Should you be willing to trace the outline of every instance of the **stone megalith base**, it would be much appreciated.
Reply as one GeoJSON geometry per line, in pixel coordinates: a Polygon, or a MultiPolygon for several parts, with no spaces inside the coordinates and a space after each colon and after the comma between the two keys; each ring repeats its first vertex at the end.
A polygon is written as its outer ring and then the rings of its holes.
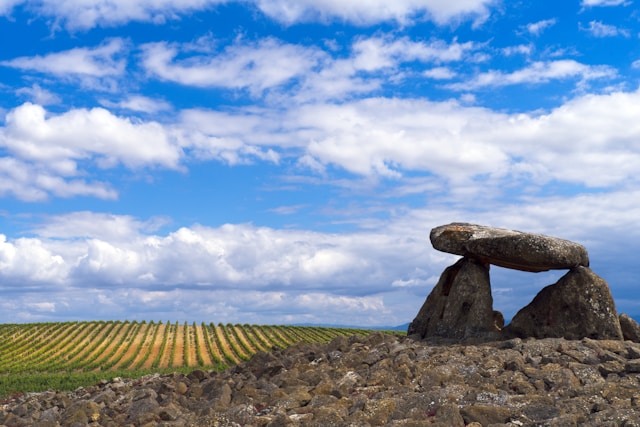
{"type": "Polygon", "coordinates": [[[587,267],[577,267],[572,269],[555,283],[544,288],[538,293],[531,303],[518,312],[504,331],[509,336],[544,338],[553,337],[569,339],[580,339],[584,338],[621,340],[623,336],[613,299],[608,285],[605,280],[600,277],[587,267]]]}
{"type": "Polygon", "coordinates": [[[409,326],[407,335],[418,335],[420,339],[431,337],[438,337],[458,339],[498,336],[501,325],[496,326],[496,320],[501,318],[501,313],[494,313],[488,266],[474,259],[465,257],[461,259],[453,265],[446,268],[414,320],[409,326]]]}
{"type": "Polygon", "coordinates": [[[633,319],[629,316],[625,314],[621,314],[619,317],[620,324],[623,336],[624,339],[639,343],[640,343],[640,324],[633,319]]]}

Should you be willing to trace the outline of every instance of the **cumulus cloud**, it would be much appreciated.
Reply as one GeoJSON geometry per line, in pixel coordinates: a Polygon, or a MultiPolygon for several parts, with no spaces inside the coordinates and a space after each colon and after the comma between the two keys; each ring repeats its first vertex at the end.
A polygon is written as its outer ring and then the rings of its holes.
{"type": "Polygon", "coordinates": [[[154,122],[140,123],[116,116],[101,108],[86,109],[75,109],[59,115],[50,115],[42,106],[26,103],[7,113],[4,127],[0,129],[0,146],[13,157],[2,158],[6,166],[3,172],[8,180],[1,189],[4,193],[14,193],[17,197],[27,200],[45,199],[48,194],[64,196],[89,195],[107,198],[115,198],[115,193],[107,184],[89,182],[80,177],[86,173],[78,167],[89,161],[100,168],[112,168],[121,164],[131,168],[154,166],[176,169],[180,168],[181,149],[174,142],[162,126],[154,122]]]}
{"type": "Polygon", "coordinates": [[[55,285],[64,283],[69,271],[69,267],[62,256],[54,253],[43,245],[43,242],[38,239],[20,238],[13,241],[8,241],[6,235],[0,234],[0,274],[3,279],[5,289],[16,287],[47,283],[55,285]]]}
{"type": "MultiPolygon", "coordinates": [[[[185,321],[202,320],[253,322],[319,322],[351,323],[349,315],[371,325],[398,324],[411,320],[445,266],[454,263],[457,257],[432,250],[428,240],[428,231],[435,226],[458,220],[544,233],[574,240],[586,245],[600,274],[608,280],[616,294],[618,272],[610,270],[601,262],[603,257],[631,257],[619,243],[638,236],[635,223],[640,212],[640,195],[637,190],[622,189],[608,193],[583,194],[567,197],[526,197],[514,203],[495,203],[471,213],[463,206],[434,204],[408,211],[381,224],[374,230],[351,231],[339,234],[260,227],[249,224],[228,224],[216,227],[193,225],[159,233],[157,219],[142,220],[134,217],[100,213],[79,212],[44,218],[42,223],[31,230],[33,237],[13,239],[0,235],[0,290],[10,292],[27,287],[40,291],[37,295],[23,294],[3,314],[39,317],[43,310],[55,310],[55,315],[67,319],[82,315],[83,307],[92,307],[85,315],[92,318],[119,318],[133,310],[140,319],[163,319],[183,312],[185,321]]],[[[494,295],[496,307],[511,315],[544,286],[553,282],[558,277],[534,275],[512,277],[491,269],[494,286],[503,290],[494,295]]]]}
{"type": "Polygon", "coordinates": [[[640,92],[618,92],[607,95],[587,95],[578,97],[547,113],[511,114],[497,112],[484,108],[463,105],[454,101],[434,102],[417,99],[370,98],[337,104],[329,103],[305,104],[286,111],[259,109],[252,111],[223,112],[206,110],[184,110],[179,119],[184,139],[192,141],[191,149],[203,156],[219,157],[239,155],[253,150],[257,159],[277,161],[284,155],[297,157],[299,164],[317,173],[330,166],[368,177],[384,176],[402,181],[406,171],[417,171],[447,180],[453,192],[467,188],[477,189],[472,183],[480,179],[485,190],[490,183],[497,188],[525,181],[538,186],[554,181],[597,187],[619,186],[634,181],[640,153],[633,143],[640,135],[637,119],[640,92]],[[566,141],[581,141],[572,145],[566,141]]]}
{"type": "MultiPolygon", "coordinates": [[[[62,308],[61,299],[78,292],[73,288],[86,290],[82,306],[99,294],[106,295],[104,302],[116,302],[123,292],[143,303],[136,311],[144,314],[148,310],[163,311],[158,305],[169,304],[179,291],[189,289],[189,304],[197,304],[199,316],[205,315],[206,307],[191,295],[206,292],[208,300],[218,293],[228,312],[255,313],[278,310],[297,317],[297,321],[310,320],[309,313],[317,316],[349,307],[354,312],[373,318],[381,313],[389,313],[381,295],[388,292],[400,269],[418,262],[429,263],[430,254],[423,250],[425,241],[418,245],[415,238],[375,232],[339,235],[298,230],[281,230],[244,224],[229,224],[214,228],[197,225],[179,228],[166,234],[155,234],[145,224],[149,223],[129,217],[85,212],[77,212],[46,219],[44,223],[33,230],[35,237],[16,239],[0,238],[0,288],[7,291],[21,283],[37,286],[43,294],[50,294],[49,302],[62,308]],[[77,232],[67,224],[78,224],[77,232]]],[[[44,302],[31,299],[28,304],[44,302]]]]}
{"type": "Polygon", "coordinates": [[[48,165],[47,169],[54,170],[62,174],[76,174],[76,160],[94,157],[99,167],[111,167],[119,163],[131,167],[137,167],[156,164],[171,168],[177,168],[180,155],[179,150],[171,144],[168,136],[160,125],[154,122],[140,123],[112,115],[109,111],[99,108],[89,109],[75,109],[59,115],[49,115],[45,109],[38,105],[27,103],[12,110],[6,117],[5,126],[0,135],[1,145],[18,158],[38,162],[48,165]]]}
{"type": "Polygon", "coordinates": [[[131,168],[159,167],[179,170],[191,159],[215,159],[230,164],[260,161],[279,163],[284,157],[297,159],[299,166],[311,165],[314,173],[336,166],[353,174],[368,177],[386,177],[402,181],[406,172],[413,171],[430,174],[449,183],[452,194],[482,180],[484,188],[500,188],[507,182],[542,186],[552,181],[604,188],[634,182],[640,154],[632,143],[640,136],[637,120],[639,92],[617,92],[606,95],[589,95],[578,97],[544,114],[508,114],[461,104],[454,101],[432,102],[416,99],[372,98],[340,103],[311,103],[284,110],[266,108],[225,112],[199,109],[181,111],[172,123],[147,122],[116,116],[103,109],[79,109],[52,116],[39,106],[28,103],[11,111],[0,133],[0,144],[12,157],[3,158],[5,179],[0,189],[5,194],[20,194],[24,200],[38,200],[50,195],[70,196],[80,194],[111,198],[116,192],[106,183],[94,182],[87,178],[87,161],[99,168],[111,168],[121,165],[131,168]],[[568,145],[566,140],[582,142],[568,145]]]}

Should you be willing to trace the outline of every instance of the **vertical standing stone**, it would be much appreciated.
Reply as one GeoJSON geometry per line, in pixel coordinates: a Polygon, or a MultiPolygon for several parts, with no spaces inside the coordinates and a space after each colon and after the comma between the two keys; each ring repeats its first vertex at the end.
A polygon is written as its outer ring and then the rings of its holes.
{"type": "Polygon", "coordinates": [[[493,309],[488,266],[474,259],[465,257],[446,269],[424,303],[418,314],[408,328],[408,335],[418,335],[420,339],[434,336],[458,339],[487,336],[498,332],[495,322],[495,317],[493,309]]]}
{"type": "Polygon", "coordinates": [[[531,303],[519,311],[510,323],[505,329],[505,333],[516,336],[541,338],[554,337],[577,340],[584,338],[621,340],[623,336],[612,295],[607,282],[587,267],[578,267],[572,269],[555,283],[544,288],[538,293],[531,303]]]}

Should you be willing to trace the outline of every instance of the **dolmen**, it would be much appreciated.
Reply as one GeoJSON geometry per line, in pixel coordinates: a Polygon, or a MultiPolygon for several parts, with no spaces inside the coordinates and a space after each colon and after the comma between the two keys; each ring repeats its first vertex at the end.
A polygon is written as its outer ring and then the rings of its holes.
{"type": "Polygon", "coordinates": [[[492,340],[519,337],[580,339],[584,338],[640,341],[640,325],[627,315],[618,316],[608,284],[590,269],[588,253],[584,246],[567,240],[543,235],[465,223],[454,223],[433,228],[429,236],[434,249],[462,256],[456,263],[446,268],[415,318],[408,327],[408,335],[418,339],[439,338],[459,340],[492,340]],[[538,272],[552,270],[569,270],[557,282],[542,289],[528,305],[520,310],[505,328],[502,313],[494,311],[489,274],[490,264],[528,272],[538,272]]]}

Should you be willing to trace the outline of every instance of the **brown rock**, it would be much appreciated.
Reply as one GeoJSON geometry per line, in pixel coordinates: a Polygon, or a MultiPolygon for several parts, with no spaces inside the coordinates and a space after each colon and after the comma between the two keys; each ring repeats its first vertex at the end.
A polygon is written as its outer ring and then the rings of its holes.
{"type": "Polygon", "coordinates": [[[586,249],[581,245],[570,241],[544,235],[464,223],[453,223],[433,228],[430,234],[430,239],[434,248],[444,252],[477,258],[483,262],[503,267],[525,271],[536,272],[545,271],[553,269],[568,269],[579,266],[589,266],[589,259],[586,249]]]}
{"type": "Polygon", "coordinates": [[[552,337],[563,337],[567,339],[580,339],[585,338],[622,340],[622,333],[612,296],[606,282],[587,267],[579,267],[573,269],[561,278],[557,282],[542,289],[529,305],[520,310],[514,317],[511,323],[505,328],[505,332],[516,336],[541,338],[552,337]]]}
{"type": "Polygon", "coordinates": [[[488,267],[472,258],[463,258],[453,265],[445,269],[437,283],[408,329],[408,335],[417,335],[421,338],[432,337],[441,337],[459,339],[497,334],[496,315],[493,310],[488,267]]]}
{"type": "Polygon", "coordinates": [[[465,407],[460,410],[465,423],[477,422],[484,426],[491,424],[505,423],[510,420],[511,414],[509,410],[498,406],[475,405],[471,406],[465,407]]]}
{"type": "Polygon", "coordinates": [[[622,331],[623,336],[625,340],[629,340],[635,342],[640,343],[640,324],[633,319],[629,316],[625,314],[621,314],[619,317],[620,324],[622,331]]]}

